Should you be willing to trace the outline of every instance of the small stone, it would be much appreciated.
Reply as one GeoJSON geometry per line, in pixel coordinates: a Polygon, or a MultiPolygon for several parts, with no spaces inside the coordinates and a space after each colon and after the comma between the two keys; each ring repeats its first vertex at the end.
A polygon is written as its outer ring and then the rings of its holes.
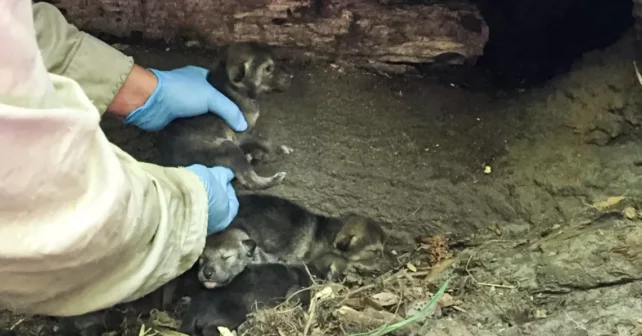
{"type": "Polygon", "coordinates": [[[629,219],[634,219],[636,216],[637,218],[637,210],[634,208],[630,206],[628,207],[626,207],[623,211],[624,216],[629,219]]]}
{"type": "Polygon", "coordinates": [[[190,40],[185,43],[185,46],[189,48],[190,47],[196,47],[200,46],[200,42],[195,40],[190,40]]]}
{"type": "Polygon", "coordinates": [[[539,310],[535,310],[533,314],[535,319],[543,319],[547,317],[547,313],[546,310],[541,310],[537,309],[539,310]]]}

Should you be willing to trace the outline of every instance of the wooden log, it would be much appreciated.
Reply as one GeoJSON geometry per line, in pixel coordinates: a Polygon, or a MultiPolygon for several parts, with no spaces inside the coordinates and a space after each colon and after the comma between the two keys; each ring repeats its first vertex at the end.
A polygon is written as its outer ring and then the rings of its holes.
{"type": "Polygon", "coordinates": [[[489,34],[488,27],[475,6],[466,2],[454,2],[414,5],[405,5],[392,1],[357,0],[163,0],[54,0],[54,4],[63,11],[70,22],[89,32],[109,34],[121,38],[126,38],[135,35],[148,39],[170,41],[195,40],[205,47],[212,47],[235,41],[262,41],[274,46],[293,48],[317,55],[355,63],[402,64],[441,62],[459,64],[474,60],[481,55],[489,34]]]}

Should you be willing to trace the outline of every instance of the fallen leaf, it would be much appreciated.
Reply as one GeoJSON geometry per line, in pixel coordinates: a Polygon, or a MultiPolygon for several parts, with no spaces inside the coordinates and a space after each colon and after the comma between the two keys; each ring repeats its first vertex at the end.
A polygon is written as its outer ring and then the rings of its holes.
{"type": "Polygon", "coordinates": [[[613,206],[619,203],[626,198],[623,196],[612,196],[603,201],[595,203],[593,205],[596,209],[601,211],[605,209],[613,206]]]}
{"type": "Polygon", "coordinates": [[[391,293],[385,292],[384,292],[376,294],[372,296],[372,298],[377,304],[383,307],[387,307],[392,306],[398,304],[400,299],[398,295],[391,293]]]}
{"type": "Polygon", "coordinates": [[[450,307],[455,305],[455,301],[454,299],[451,295],[447,293],[443,293],[441,297],[439,298],[438,302],[441,307],[450,307]]]}
{"type": "Polygon", "coordinates": [[[430,271],[426,278],[426,281],[431,282],[435,280],[439,275],[442,272],[451,265],[453,264],[454,260],[452,259],[446,259],[433,266],[430,271]]]}
{"type": "Polygon", "coordinates": [[[406,265],[408,269],[412,272],[416,272],[417,270],[416,266],[411,263],[409,263],[406,265]]]}
{"type": "Polygon", "coordinates": [[[217,327],[217,328],[221,336],[235,336],[229,329],[225,327],[219,327],[221,326],[217,327]]]}
{"type": "Polygon", "coordinates": [[[329,298],[334,296],[334,292],[332,288],[329,285],[322,289],[322,290],[315,294],[315,298],[318,299],[322,299],[329,298]]]}
{"type": "Polygon", "coordinates": [[[158,333],[154,335],[159,336],[189,336],[186,334],[182,333],[172,330],[164,328],[158,328],[158,333]]]}
{"type": "Polygon", "coordinates": [[[431,245],[424,243],[420,243],[420,244],[418,248],[419,250],[423,250],[430,251],[431,247],[431,245]]]}
{"type": "Polygon", "coordinates": [[[166,312],[157,310],[158,309],[152,309],[150,312],[150,317],[149,322],[154,327],[161,328],[178,329],[178,322],[173,318],[169,316],[166,312]]]}

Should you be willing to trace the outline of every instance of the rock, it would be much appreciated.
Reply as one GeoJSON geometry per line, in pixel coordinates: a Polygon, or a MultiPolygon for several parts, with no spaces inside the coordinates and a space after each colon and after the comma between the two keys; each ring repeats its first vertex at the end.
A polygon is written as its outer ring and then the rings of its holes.
{"type": "Polygon", "coordinates": [[[628,207],[626,207],[623,211],[624,216],[629,219],[633,219],[638,216],[638,214],[635,208],[630,206],[628,207]]]}
{"type": "Polygon", "coordinates": [[[399,303],[399,296],[395,294],[386,292],[382,292],[382,293],[375,294],[371,297],[377,304],[383,307],[387,307],[395,305],[399,303]]]}
{"type": "Polygon", "coordinates": [[[586,138],[586,142],[590,144],[596,144],[594,145],[604,146],[608,144],[611,140],[611,136],[607,133],[601,130],[594,130],[587,134],[586,138]]]}

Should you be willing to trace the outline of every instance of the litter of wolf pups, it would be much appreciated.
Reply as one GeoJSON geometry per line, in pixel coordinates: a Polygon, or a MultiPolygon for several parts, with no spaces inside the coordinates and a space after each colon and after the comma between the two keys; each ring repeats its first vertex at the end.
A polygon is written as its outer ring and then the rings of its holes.
{"type": "MultiPolygon", "coordinates": [[[[443,237],[437,236],[424,240],[415,253],[403,255],[395,258],[396,267],[376,276],[368,275],[360,275],[358,271],[351,270],[347,272],[341,282],[325,281],[316,281],[294,293],[286,301],[252,310],[237,328],[229,328],[211,325],[209,329],[196,330],[192,335],[264,335],[268,336],[301,335],[337,335],[360,336],[383,335],[424,335],[431,324],[429,319],[443,315],[442,309],[457,311],[457,301],[447,293],[448,280],[439,283],[435,280],[452,264],[450,253],[446,250],[443,237]],[[309,300],[299,300],[296,295],[307,291],[309,300]]],[[[173,318],[179,320],[185,314],[179,310],[171,313],[173,317],[163,313],[156,312],[148,319],[140,330],[140,335],[189,335],[175,330],[185,330],[173,318]]],[[[235,279],[227,286],[232,286],[239,279],[235,279]]]]}

